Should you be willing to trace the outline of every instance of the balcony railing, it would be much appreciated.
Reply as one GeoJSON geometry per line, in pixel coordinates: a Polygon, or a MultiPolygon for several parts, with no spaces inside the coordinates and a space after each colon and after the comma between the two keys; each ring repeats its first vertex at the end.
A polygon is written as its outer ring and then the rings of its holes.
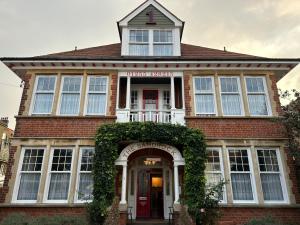
{"type": "Polygon", "coordinates": [[[171,111],[169,110],[150,110],[152,111],[146,110],[131,110],[130,113],[130,122],[145,122],[149,121],[157,123],[171,123],[171,111]]]}

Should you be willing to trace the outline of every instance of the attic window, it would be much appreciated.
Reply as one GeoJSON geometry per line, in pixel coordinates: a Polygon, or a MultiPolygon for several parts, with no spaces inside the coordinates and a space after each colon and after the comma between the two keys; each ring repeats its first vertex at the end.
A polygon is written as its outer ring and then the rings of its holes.
{"type": "Polygon", "coordinates": [[[132,30],[130,31],[129,46],[129,54],[135,56],[148,56],[149,54],[149,31],[147,30],[132,30]]]}
{"type": "Polygon", "coordinates": [[[173,54],[173,45],[172,30],[154,30],[153,43],[153,54],[156,56],[172,56],[173,54]]]}

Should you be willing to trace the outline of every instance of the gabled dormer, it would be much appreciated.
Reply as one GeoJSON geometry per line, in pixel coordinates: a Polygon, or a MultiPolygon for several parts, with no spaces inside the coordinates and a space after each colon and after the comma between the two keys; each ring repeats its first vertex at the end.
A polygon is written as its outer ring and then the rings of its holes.
{"type": "Polygon", "coordinates": [[[119,31],[122,45],[121,52],[122,56],[156,56],[160,57],[167,56],[181,56],[181,51],[180,46],[182,33],[184,26],[184,22],[179,19],[155,0],[147,0],[137,8],[117,23],[119,31]]]}

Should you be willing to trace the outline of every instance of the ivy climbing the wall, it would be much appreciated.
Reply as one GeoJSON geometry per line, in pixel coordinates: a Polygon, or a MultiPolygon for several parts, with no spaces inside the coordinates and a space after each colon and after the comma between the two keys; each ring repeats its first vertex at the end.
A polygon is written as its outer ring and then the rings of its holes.
{"type": "Polygon", "coordinates": [[[184,181],[184,203],[188,206],[189,212],[194,219],[200,224],[200,209],[205,207],[205,174],[204,174],[206,158],[206,145],[204,137],[201,131],[183,126],[179,125],[165,124],[159,124],[150,122],[142,123],[135,122],[131,123],[116,123],[101,126],[97,131],[95,139],[95,151],[93,171],[94,179],[94,197],[93,202],[88,205],[90,216],[91,224],[103,224],[107,213],[107,208],[112,204],[115,194],[115,184],[116,170],[115,161],[119,155],[119,144],[123,142],[129,143],[140,142],[158,142],[164,144],[172,145],[178,148],[185,158],[184,181]]]}

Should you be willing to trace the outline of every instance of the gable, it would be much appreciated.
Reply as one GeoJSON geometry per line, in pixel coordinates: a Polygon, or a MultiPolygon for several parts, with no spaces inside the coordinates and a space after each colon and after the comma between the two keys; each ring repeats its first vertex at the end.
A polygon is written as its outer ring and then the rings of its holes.
{"type": "Polygon", "coordinates": [[[136,27],[143,26],[155,26],[166,27],[175,26],[175,23],[171,20],[155,7],[151,4],[141,12],[129,21],[128,24],[130,26],[138,26],[136,27]],[[152,22],[150,17],[150,15],[148,15],[152,13],[152,22]]]}

